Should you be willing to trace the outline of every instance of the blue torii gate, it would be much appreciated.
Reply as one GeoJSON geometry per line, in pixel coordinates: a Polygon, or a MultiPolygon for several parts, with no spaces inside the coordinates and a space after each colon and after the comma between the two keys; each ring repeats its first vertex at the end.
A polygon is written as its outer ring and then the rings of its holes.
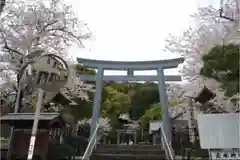
{"type": "Polygon", "coordinates": [[[163,126],[168,142],[171,142],[172,136],[171,118],[169,117],[168,110],[168,100],[166,92],[166,88],[165,81],[181,81],[181,76],[164,76],[164,69],[177,68],[180,63],[183,63],[184,58],[179,58],[166,60],[146,61],[130,61],[132,62],[126,61],[113,61],[95,60],[89,59],[77,58],[77,61],[82,64],[86,67],[94,69],[97,69],[97,73],[95,77],[95,75],[80,75],[80,79],[83,81],[96,81],[95,93],[93,109],[92,113],[91,130],[91,136],[95,129],[100,115],[100,111],[102,95],[103,81],[158,81],[158,87],[162,112],[162,116],[163,126]],[[115,76],[104,76],[104,70],[124,70],[128,72],[126,76],[113,75],[115,76]],[[157,72],[156,76],[151,75],[147,75],[135,76],[133,71],[138,71],[141,70],[156,70],[157,72]]]}

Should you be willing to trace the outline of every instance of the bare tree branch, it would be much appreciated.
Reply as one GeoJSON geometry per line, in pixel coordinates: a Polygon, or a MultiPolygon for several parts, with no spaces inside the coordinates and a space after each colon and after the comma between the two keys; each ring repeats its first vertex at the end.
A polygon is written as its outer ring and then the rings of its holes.
{"type": "Polygon", "coordinates": [[[58,21],[59,23],[59,20],[55,20],[47,24],[43,27],[43,30],[45,30],[50,26],[56,24],[58,21]]]}
{"type": "Polygon", "coordinates": [[[46,30],[47,31],[49,32],[54,31],[52,32],[56,31],[60,31],[64,33],[66,33],[77,40],[80,45],[83,46],[82,39],[86,39],[90,38],[92,34],[90,33],[88,33],[84,35],[78,36],[73,34],[72,32],[68,31],[66,27],[61,27],[63,28],[54,28],[46,30]]]}
{"type": "Polygon", "coordinates": [[[13,52],[18,54],[22,56],[23,54],[17,50],[14,49],[9,47],[6,39],[4,35],[4,33],[2,29],[0,29],[0,33],[4,42],[4,48],[8,50],[9,52],[13,52]]]}

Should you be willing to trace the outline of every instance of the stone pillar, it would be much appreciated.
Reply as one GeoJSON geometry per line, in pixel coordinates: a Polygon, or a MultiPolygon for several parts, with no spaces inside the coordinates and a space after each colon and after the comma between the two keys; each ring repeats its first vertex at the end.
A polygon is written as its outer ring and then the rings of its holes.
{"type": "Polygon", "coordinates": [[[96,77],[96,85],[95,90],[94,101],[92,113],[92,118],[91,125],[90,138],[94,132],[94,131],[96,127],[96,125],[98,121],[100,113],[101,102],[102,96],[103,83],[103,79],[104,69],[102,68],[98,68],[97,74],[96,77]]]}
{"type": "Polygon", "coordinates": [[[135,129],[134,134],[134,144],[137,144],[137,131],[135,129]]]}
{"type": "Polygon", "coordinates": [[[172,138],[172,134],[171,119],[168,113],[168,100],[166,90],[166,86],[165,82],[164,71],[162,67],[160,67],[157,69],[158,79],[158,87],[160,99],[161,107],[162,116],[163,128],[166,135],[166,137],[169,143],[171,142],[172,138]]]}
{"type": "Polygon", "coordinates": [[[188,124],[189,134],[189,138],[191,143],[195,143],[195,136],[194,127],[195,127],[193,123],[194,119],[195,119],[194,116],[194,109],[193,102],[192,98],[189,98],[189,103],[188,118],[188,124]]]}
{"type": "Polygon", "coordinates": [[[120,140],[120,136],[121,136],[119,132],[117,130],[117,144],[119,145],[121,143],[120,140]]]}
{"type": "Polygon", "coordinates": [[[156,145],[156,134],[153,134],[152,139],[153,137],[153,145],[156,145]]]}
{"type": "Polygon", "coordinates": [[[134,70],[132,68],[128,68],[127,71],[127,75],[129,76],[133,76],[134,74],[134,70]]]}

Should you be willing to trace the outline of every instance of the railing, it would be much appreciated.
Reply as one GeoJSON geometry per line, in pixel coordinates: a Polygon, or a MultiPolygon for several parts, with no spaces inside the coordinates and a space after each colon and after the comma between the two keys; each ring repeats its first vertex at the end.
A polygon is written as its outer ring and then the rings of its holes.
{"type": "Polygon", "coordinates": [[[94,131],[94,132],[91,137],[87,147],[81,159],[82,160],[89,160],[90,157],[92,153],[93,149],[95,149],[96,145],[97,145],[98,137],[98,132],[100,124],[98,123],[94,131]]]}
{"type": "Polygon", "coordinates": [[[161,130],[160,128],[163,138],[164,148],[166,155],[169,160],[175,160],[175,154],[170,141],[169,143],[166,136],[166,135],[164,131],[163,125],[161,124],[160,126],[161,130]]]}

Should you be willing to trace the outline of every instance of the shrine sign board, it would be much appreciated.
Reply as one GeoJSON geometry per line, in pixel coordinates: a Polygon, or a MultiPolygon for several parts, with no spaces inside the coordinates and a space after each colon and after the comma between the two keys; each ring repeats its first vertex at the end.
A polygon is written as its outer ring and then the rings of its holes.
{"type": "Polygon", "coordinates": [[[238,149],[226,149],[224,150],[210,150],[210,156],[212,160],[240,160],[240,150],[238,149]]]}
{"type": "Polygon", "coordinates": [[[156,121],[150,121],[149,124],[149,134],[151,134],[155,131],[158,131],[160,128],[162,124],[162,121],[158,120],[154,120],[156,121]]]}
{"type": "Polygon", "coordinates": [[[228,113],[226,114],[202,114],[198,116],[198,128],[199,132],[200,144],[202,149],[227,149],[240,148],[240,114],[238,113],[228,113]]]}

